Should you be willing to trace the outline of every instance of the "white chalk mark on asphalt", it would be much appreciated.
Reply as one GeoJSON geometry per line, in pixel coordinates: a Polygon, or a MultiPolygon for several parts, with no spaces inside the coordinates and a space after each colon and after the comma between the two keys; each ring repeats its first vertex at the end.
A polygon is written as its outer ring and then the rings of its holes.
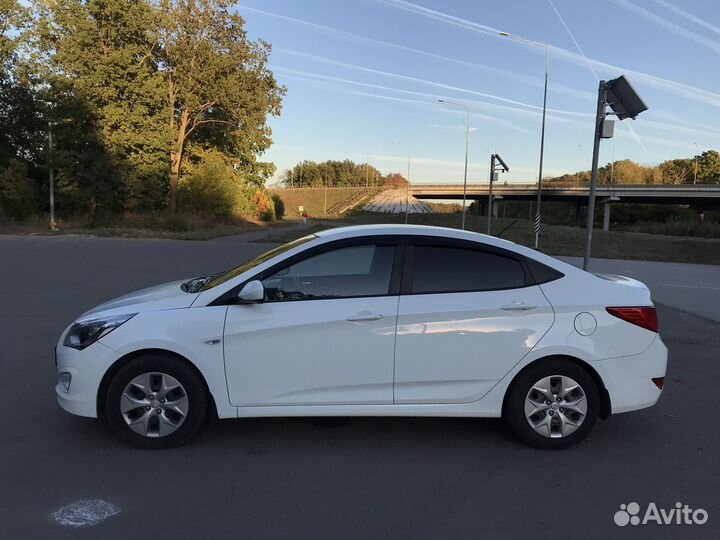
{"type": "Polygon", "coordinates": [[[110,517],[119,513],[122,510],[116,505],[101,499],[83,499],[62,507],[50,515],[54,521],[63,526],[76,527],[93,526],[98,524],[110,517]]]}

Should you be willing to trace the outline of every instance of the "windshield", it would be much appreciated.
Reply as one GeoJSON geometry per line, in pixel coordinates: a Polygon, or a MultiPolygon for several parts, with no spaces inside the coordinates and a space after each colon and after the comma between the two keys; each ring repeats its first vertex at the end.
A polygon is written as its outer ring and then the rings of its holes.
{"type": "Polygon", "coordinates": [[[228,271],[210,277],[198,290],[200,292],[206,291],[235,277],[249,270],[274,257],[290,250],[318,237],[314,235],[309,235],[299,239],[289,242],[264,253],[254,259],[228,271]]]}

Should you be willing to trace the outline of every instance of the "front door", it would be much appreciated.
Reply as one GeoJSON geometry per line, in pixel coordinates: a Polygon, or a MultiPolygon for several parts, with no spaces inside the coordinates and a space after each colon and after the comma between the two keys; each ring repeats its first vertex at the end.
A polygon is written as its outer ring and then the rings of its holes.
{"type": "Polygon", "coordinates": [[[224,335],[225,362],[230,401],[235,406],[276,405],[386,404],[393,402],[393,366],[399,278],[393,278],[396,246],[391,243],[372,243],[365,240],[363,244],[330,246],[261,277],[265,290],[265,301],[261,304],[228,306],[224,335]]]}

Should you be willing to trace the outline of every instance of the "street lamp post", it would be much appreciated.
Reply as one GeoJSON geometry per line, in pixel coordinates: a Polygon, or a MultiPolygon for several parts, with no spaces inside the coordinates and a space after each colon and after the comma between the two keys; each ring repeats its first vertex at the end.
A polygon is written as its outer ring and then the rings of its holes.
{"type": "Polygon", "coordinates": [[[407,148],[408,154],[407,172],[406,193],[405,224],[408,224],[409,204],[409,194],[410,176],[411,154],[411,149],[409,145],[401,142],[392,141],[392,144],[396,144],[407,148]]]}
{"type": "Polygon", "coordinates": [[[48,122],[48,158],[49,180],[49,197],[50,215],[49,226],[51,231],[56,231],[55,212],[55,197],[54,174],[54,168],[52,151],[53,149],[52,122],[48,122]]]}
{"type": "MultiPolygon", "coordinates": [[[[694,168],[693,185],[696,185],[698,168],[697,163],[697,155],[695,155],[694,158],[694,168]]],[[[692,143],[695,145],[699,152],[699,150],[700,150],[698,145],[697,142],[692,143]]]]}
{"type": "Polygon", "coordinates": [[[461,229],[465,230],[466,218],[466,205],[467,183],[468,159],[470,125],[470,112],[468,106],[464,104],[446,100],[440,99],[437,102],[458,106],[464,108],[466,112],[466,127],[465,150],[464,175],[463,188],[462,216],[461,219],[461,229]]]}
{"type": "Polygon", "coordinates": [[[545,66],[544,91],[542,117],[541,139],[540,152],[536,212],[534,228],[535,232],[535,248],[539,248],[539,239],[541,216],[542,183],[545,131],[548,82],[549,54],[549,45],[548,43],[505,32],[499,32],[500,36],[506,37],[544,47],[545,51],[545,66]]]}

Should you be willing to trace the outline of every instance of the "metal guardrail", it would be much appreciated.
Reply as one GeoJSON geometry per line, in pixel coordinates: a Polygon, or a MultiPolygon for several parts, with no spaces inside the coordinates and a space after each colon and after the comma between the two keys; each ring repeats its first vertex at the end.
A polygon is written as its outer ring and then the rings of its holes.
{"type": "Polygon", "coordinates": [[[367,186],[329,186],[326,188],[323,186],[304,186],[300,187],[280,186],[272,186],[267,189],[274,190],[321,190],[325,189],[332,190],[356,190],[358,191],[368,189],[372,189],[376,186],[365,187],[367,186]]]}
{"type": "MultiPolygon", "coordinates": [[[[674,190],[720,192],[720,185],[714,184],[602,184],[598,184],[598,189],[612,189],[633,191],[634,190],[661,190],[669,191],[674,190]]],[[[544,183],[542,187],[542,191],[565,190],[588,191],[590,185],[579,185],[572,183],[544,183]]],[[[458,190],[462,191],[464,185],[460,184],[423,184],[418,183],[410,185],[410,189],[433,189],[458,190]]],[[[511,184],[493,183],[493,189],[502,189],[523,191],[528,190],[537,190],[537,184],[511,184]]],[[[487,189],[488,183],[474,183],[472,184],[467,184],[467,189],[487,189]]]]}

